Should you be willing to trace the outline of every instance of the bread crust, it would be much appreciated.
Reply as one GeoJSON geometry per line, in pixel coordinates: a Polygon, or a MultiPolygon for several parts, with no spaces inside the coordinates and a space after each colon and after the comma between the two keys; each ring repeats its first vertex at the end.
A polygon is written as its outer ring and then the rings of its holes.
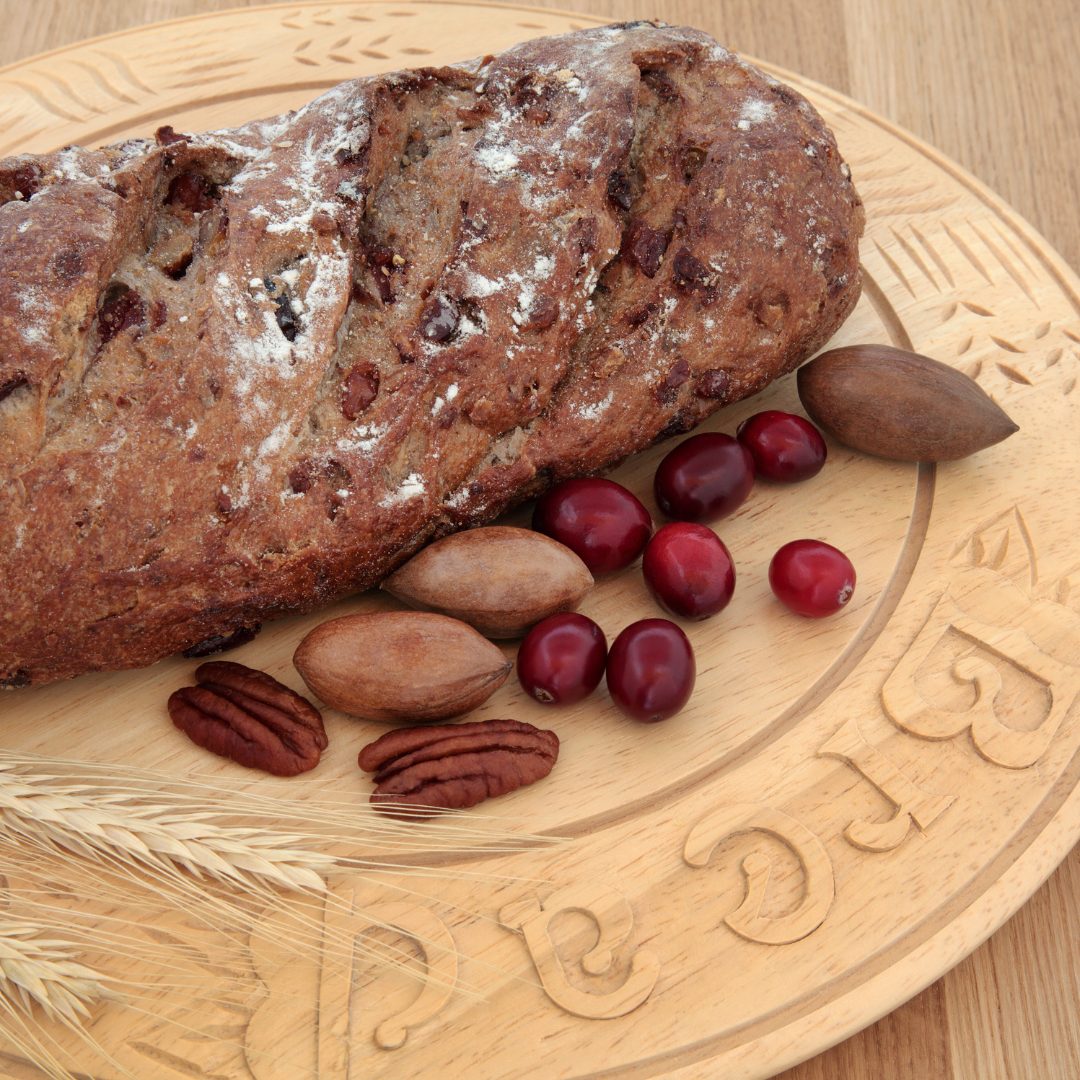
{"type": "Polygon", "coordinates": [[[688,430],[720,406],[754,393],[823,346],[857,303],[863,208],[831,134],[807,101],[695,31],[639,22],[532,41],[481,61],[346,82],[297,112],[224,132],[181,136],[162,128],[156,139],[0,161],[0,579],[7,600],[0,614],[0,681],[7,687],[43,683],[93,670],[134,667],[285,613],[309,610],[372,585],[433,536],[488,520],[560,479],[602,470],[660,439],[688,430]]]}

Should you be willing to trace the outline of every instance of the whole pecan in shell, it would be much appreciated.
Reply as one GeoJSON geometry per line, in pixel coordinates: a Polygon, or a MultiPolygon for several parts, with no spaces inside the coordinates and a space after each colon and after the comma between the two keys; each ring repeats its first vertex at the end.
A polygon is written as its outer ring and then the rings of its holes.
{"type": "Polygon", "coordinates": [[[198,745],[247,767],[257,768],[278,776],[293,776],[314,768],[328,743],[321,714],[310,702],[267,674],[234,662],[216,661],[203,664],[194,672],[198,686],[180,688],[168,699],[168,710],[174,724],[198,745]]]}
{"type": "Polygon", "coordinates": [[[463,621],[436,613],[415,611],[387,611],[340,616],[322,623],[307,634],[294,652],[293,663],[309,688],[326,705],[360,717],[401,722],[439,721],[466,713],[484,703],[506,680],[513,666],[500,649],[463,621]]]}
{"type": "Polygon", "coordinates": [[[587,567],[573,551],[547,536],[530,529],[502,526],[488,526],[451,534],[424,548],[382,583],[381,588],[414,607],[439,612],[470,624],[487,638],[521,637],[530,627],[549,615],[575,609],[595,582],[587,567]]]}
{"type": "Polygon", "coordinates": [[[522,722],[504,719],[460,724],[416,727],[391,731],[359,751],[360,769],[375,773],[376,789],[370,801],[391,815],[408,819],[425,816],[424,809],[463,809],[537,781],[549,773],[557,760],[560,743],[556,734],[522,722]]]}

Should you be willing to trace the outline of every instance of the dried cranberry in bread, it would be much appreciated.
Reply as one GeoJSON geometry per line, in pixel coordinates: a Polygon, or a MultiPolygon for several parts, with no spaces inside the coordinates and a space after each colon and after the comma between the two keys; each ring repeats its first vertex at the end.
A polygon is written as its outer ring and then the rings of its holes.
{"type": "Polygon", "coordinates": [[[805,100],[694,31],[639,22],[532,41],[484,61],[347,82],[295,113],[204,136],[178,134],[0,162],[0,665],[0,681],[12,687],[136,665],[372,585],[431,536],[487,519],[559,478],[599,470],[762,387],[822,346],[856,304],[862,208],[831,134],[805,100]]]}

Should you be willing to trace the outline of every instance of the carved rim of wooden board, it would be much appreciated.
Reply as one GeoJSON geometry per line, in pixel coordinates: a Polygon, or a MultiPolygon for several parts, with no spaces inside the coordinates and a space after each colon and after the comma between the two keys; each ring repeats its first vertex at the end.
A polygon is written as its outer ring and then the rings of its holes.
{"type": "MultiPolygon", "coordinates": [[[[466,878],[413,884],[430,902],[375,901],[375,912],[426,957],[429,984],[392,1015],[356,1010],[354,980],[314,956],[308,966],[253,946],[257,1003],[248,1007],[235,1075],[507,1075],[764,1076],[824,1049],[898,1005],[968,954],[1026,900],[1080,837],[1080,499],[1067,452],[1080,434],[1080,281],[1038,235],[980,183],[920,141],[831,90],[771,68],[809,96],[833,128],[868,206],[865,298],[836,341],[886,340],[940,357],[973,375],[1020,423],[1021,434],[971,460],[938,469],[873,462],[834,446],[820,482],[790,493],[768,488],[769,514],[741,514],[720,529],[746,570],[726,620],[692,628],[702,670],[695,705],[658,730],[619,724],[605,700],[557,718],[509,691],[479,716],[514,715],[565,730],[563,759],[549,781],[502,801],[530,828],[575,835],[573,845],[484,861],[485,870],[547,882],[473,885],[466,878]],[[778,525],[830,539],[857,556],[861,587],[843,619],[798,624],[769,601],[760,567],[784,538],[778,525]],[[268,1054],[285,1023],[312,1033],[281,1055],[268,1054]],[[486,1001],[450,993],[472,964],[486,1001]]],[[[523,38],[602,22],[587,16],[513,5],[354,2],[244,8],[139,28],[66,47],[0,70],[0,154],[116,139],[169,121],[189,130],[224,125],[296,105],[348,76],[496,51],[523,38]]],[[[94,676],[5,700],[7,746],[157,767],[238,773],[164,737],[156,708],[192,667],[170,660],[146,672],[94,676]],[[86,747],[86,727],[107,698],[111,728],[86,747]]],[[[288,659],[302,629],[322,616],[276,624],[236,656],[299,685],[288,659]]],[[[610,631],[650,610],[633,574],[601,587],[583,608],[610,631]]],[[[355,725],[330,714],[331,750],[319,771],[326,790],[358,792],[355,725]]],[[[94,1036],[129,1067],[147,1066],[129,1029],[106,1014],[94,1017],[94,1036]]],[[[796,405],[790,379],[713,421],[725,430],[758,408],[796,405]]],[[[173,1046],[162,1032],[157,1075],[175,1075],[168,1055],[202,1069],[207,1047],[173,1046]]],[[[661,451],[642,455],[617,474],[641,492],[661,451]]],[[[340,904],[326,915],[327,931],[362,933],[367,923],[340,904]]],[[[261,790],[301,798],[287,785],[258,781],[261,790]]],[[[333,885],[349,904],[355,883],[333,885]]],[[[383,603],[363,597],[342,610],[383,603]]]]}

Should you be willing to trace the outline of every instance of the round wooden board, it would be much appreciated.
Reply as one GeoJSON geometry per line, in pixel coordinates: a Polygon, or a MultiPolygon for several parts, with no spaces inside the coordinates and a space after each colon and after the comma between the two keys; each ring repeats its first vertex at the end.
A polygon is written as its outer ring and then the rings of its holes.
{"type": "MultiPolygon", "coordinates": [[[[483,860],[483,869],[511,880],[413,879],[410,903],[337,879],[333,891],[358,903],[353,924],[336,907],[334,932],[364,933],[363,907],[392,922],[422,955],[425,942],[450,942],[461,961],[428,958],[438,977],[424,989],[385,972],[353,978],[332,963],[254,948],[244,1004],[215,1007],[146,989],[145,1014],[106,1005],[93,1014],[92,1033],[117,1062],[94,1075],[255,1077],[259,1080],[313,1076],[764,1076],[817,1052],[900,1004],[978,945],[1034,891],[1080,836],[1080,550],[1080,486],[1072,461],[1080,432],[1080,283],[1042,239],[972,178],[916,140],[834,92],[778,71],[813,101],[835,132],[867,207],[864,299],[834,342],[887,341],[941,358],[970,374],[1020,423],[1020,434],[972,459],[934,469],[872,461],[833,445],[823,474],[791,489],[759,485],[740,512],[717,527],[738,563],[737,597],[719,618],[686,626],[698,655],[700,679],[690,708],[660,727],[631,724],[601,694],[576,709],[549,713],[508,684],[476,716],[513,716],[559,730],[563,756],[549,780],[490,805],[513,826],[573,837],[561,847],[483,860]],[[840,617],[812,623],[787,614],[770,596],[765,571],[774,548],[797,536],[820,536],[848,551],[860,572],[855,598],[840,617]],[[441,992],[443,981],[477,988],[481,997],[441,992]],[[404,1042],[385,1036],[389,1017],[402,1021],[404,1042]]],[[[348,2],[258,7],[155,25],[69,47],[0,71],[0,154],[117,140],[169,122],[182,131],[224,126],[296,106],[346,77],[494,52],[526,38],[587,25],[588,18],[508,5],[348,2]]],[[[177,658],[145,671],[87,677],[3,700],[5,747],[231,779],[290,800],[368,797],[354,754],[383,728],[327,712],[331,748],[307,782],[272,781],[208,756],[171,729],[162,704],[195,665],[177,658]]],[[[613,636],[626,622],[655,613],[636,569],[601,583],[582,607],[613,636]]],[[[296,642],[321,616],[277,622],[233,656],[302,688],[289,660],[296,642]]],[[[764,407],[798,408],[791,378],[716,417],[709,427],[731,432],[741,418],[764,407]]],[[[614,475],[644,497],[662,449],[641,455],[614,475]]],[[[367,595],[340,605],[334,613],[387,605],[367,595]]]]}

